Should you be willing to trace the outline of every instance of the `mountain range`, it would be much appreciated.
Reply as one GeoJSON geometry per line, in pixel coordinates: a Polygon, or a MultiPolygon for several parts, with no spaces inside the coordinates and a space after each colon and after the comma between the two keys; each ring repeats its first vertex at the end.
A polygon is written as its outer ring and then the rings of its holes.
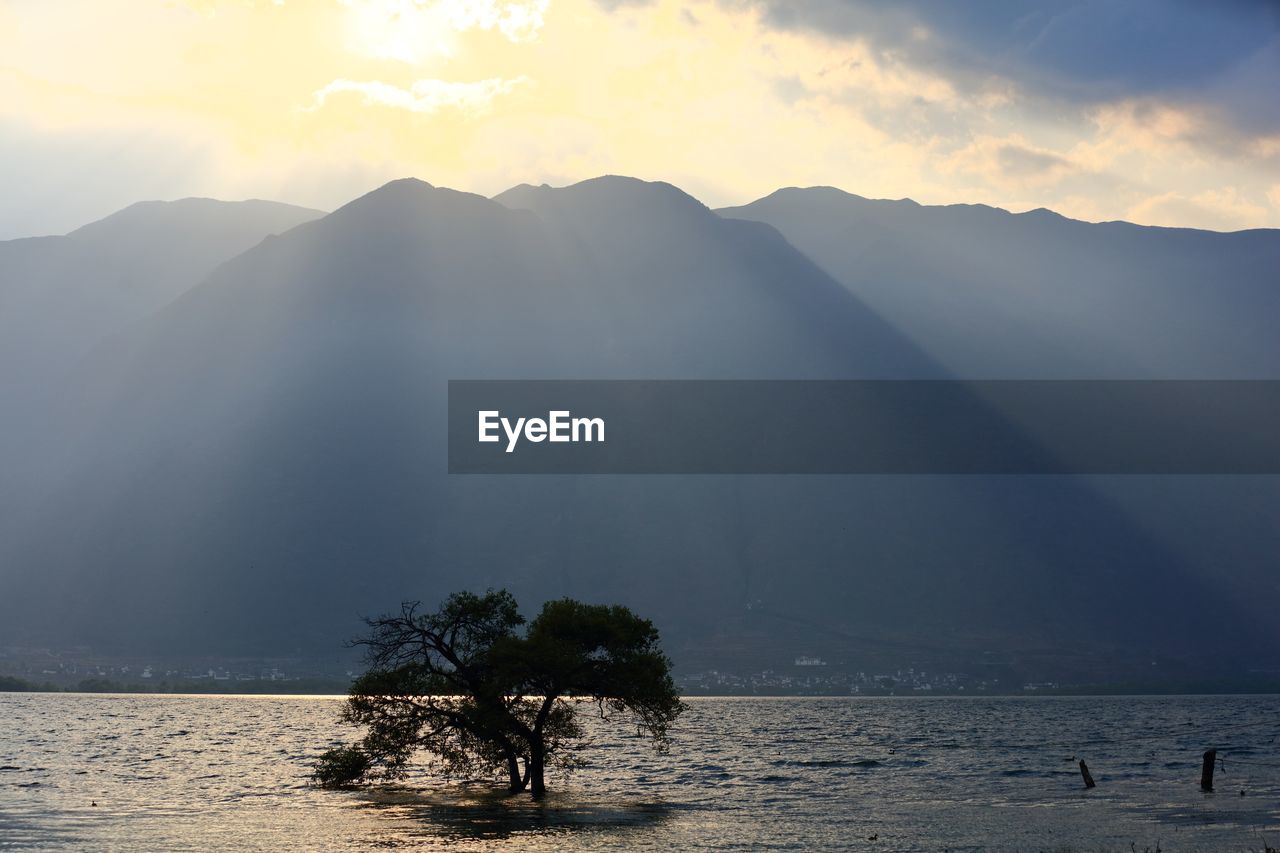
{"type": "Polygon", "coordinates": [[[444,430],[446,381],[461,378],[1276,378],[1280,341],[1268,328],[1280,298],[1280,231],[1225,233],[1076,222],[1051,213],[868,200],[829,188],[787,189],[743,207],[713,211],[672,185],[609,176],[562,188],[522,185],[490,199],[409,179],[392,182],[328,214],[264,202],[146,202],[63,237],[0,243],[0,389],[10,414],[0,451],[10,475],[0,489],[0,645],[84,645],[114,653],[328,655],[361,628],[359,618],[462,588],[509,587],[527,606],[556,595],[625,603],[658,621],[678,668],[769,666],[809,653],[854,665],[880,662],[964,668],[1011,660],[1015,672],[1091,681],[1247,672],[1280,664],[1278,483],[1271,477],[516,477],[447,475],[444,430]]]}

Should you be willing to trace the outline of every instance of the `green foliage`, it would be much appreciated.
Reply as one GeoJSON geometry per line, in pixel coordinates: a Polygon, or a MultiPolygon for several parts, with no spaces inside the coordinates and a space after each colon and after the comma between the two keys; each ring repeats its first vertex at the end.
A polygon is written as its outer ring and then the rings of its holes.
{"type": "Polygon", "coordinates": [[[584,703],[594,703],[603,718],[625,715],[662,750],[667,748],[669,727],[683,709],[670,676],[670,662],[661,652],[656,627],[622,607],[587,605],[567,599],[548,603],[528,627],[510,593],[492,590],[484,595],[457,592],[434,614],[419,614],[417,603],[403,605],[400,613],[370,621],[371,635],[360,641],[368,650],[369,670],[352,685],[342,719],[366,729],[358,751],[366,762],[358,777],[400,778],[414,758],[424,754],[437,771],[454,776],[479,776],[505,773],[512,792],[530,787],[536,797],[543,793],[545,767],[572,768],[578,764],[585,734],[577,713],[584,703]]]}
{"type": "Polygon", "coordinates": [[[342,747],[329,750],[322,754],[313,771],[313,780],[316,785],[326,788],[342,788],[354,786],[364,781],[372,765],[369,757],[360,747],[342,747]]]}
{"type": "Polygon", "coordinates": [[[595,702],[604,716],[609,711],[630,715],[641,733],[651,736],[660,752],[669,746],[668,729],[684,708],[670,674],[670,661],[660,650],[658,631],[650,620],[641,619],[625,607],[583,604],[569,599],[548,602],[530,626],[521,657],[533,681],[532,687],[548,695],[587,697],[595,702]]]}

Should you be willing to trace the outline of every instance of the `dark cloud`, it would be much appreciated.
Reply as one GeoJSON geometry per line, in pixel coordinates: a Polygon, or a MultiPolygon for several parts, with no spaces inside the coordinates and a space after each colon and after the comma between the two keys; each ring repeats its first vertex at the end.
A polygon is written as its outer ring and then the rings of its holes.
{"type": "Polygon", "coordinates": [[[924,63],[942,63],[1012,76],[1021,72],[1036,82],[1095,97],[1099,87],[1113,95],[1199,85],[1231,71],[1245,59],[1272,46],[1280,30],[1280,2],[1192,2],[1188,0],[1080,0],[1071,4],[1055,0],[994,0],[982,3],[929,2],[916,0],[758,0],[769,19],[777,26],[809,28],[842,35],[864,35],[881,46],[901,51],[924,63]],[[934,38],[922,42],[913,31],[923,25],[934,38]]]}
{"type": "Polygon", "coordinates": [[[1200,106],[1246,133],[1269,133],[1280,129],[1280,0],[991,0],[971,3],[946,0],[721,0],[728,6],[758,8],[775,28],[816,31],[835,37],[862,38],[873,48],[944,75],[960,86],[976,87],[994,76],[1014,81],[1028,92],[1082,105],[1135,97],[1156,97],[1200,106]]]}

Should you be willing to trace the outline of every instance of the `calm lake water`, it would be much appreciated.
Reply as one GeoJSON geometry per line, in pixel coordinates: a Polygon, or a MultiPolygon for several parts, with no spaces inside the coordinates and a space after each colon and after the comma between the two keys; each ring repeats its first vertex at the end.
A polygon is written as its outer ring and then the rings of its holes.
{"type": "Polygon", "coordinates": [[[669,755],[660,756],[624,729],[598,729],[588,768],[548,779],[553,791],[544,804],[502,796],[485,784],[447,783],[418,775],[397,788],[354,792],[319,791],[306,784],[316,754],[354,733],[337,723],[338,698],[0,694],[0,848],[184,849],[521,848],[541,849],[806,847],[880,850],[1156,850],[1263,850],[1264,841],[1280,847],[1280,720],[1276,697],[1201,697],[946,699],[693,699],[669,755]],[[1210,745],[1226,759],[1213,795],[1198,790],[1200,755],[1210,745]],[[1085,792],[1073,756],[1086,759],[1099,786],[1085,792]]]}

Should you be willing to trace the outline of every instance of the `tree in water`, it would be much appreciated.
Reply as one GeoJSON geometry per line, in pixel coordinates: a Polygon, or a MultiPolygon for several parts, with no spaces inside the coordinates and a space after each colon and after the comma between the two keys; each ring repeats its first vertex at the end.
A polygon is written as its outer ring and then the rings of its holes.
{"type": "Polygon", "coordinates": [[[358,745],[325,752],[315,770],[316,783],[332,787],[403,776],[414,757],[423,753],[447,776],[505,773],[511,793],[529,789],[534,797],[544,796],[547,767],[571,768],[579,763],[584,733],[578,713],[592,704],[603,719],[627,718],[663,752],[669,746],[668,729],[683,709],[670,675],[670,662],[660,649],[657,628],[625,607],[589,605],[567,599],[548,602],[536,618],[527,625],[510,593],[492,590],[484,595],[454,593],[435,614],[421,614],[418,603],[403,604],[400,613],[368,621],[372,633],[357,642],[367,648],[368,671],[353,683],[342,719],[368,729],[358,745]]]}

